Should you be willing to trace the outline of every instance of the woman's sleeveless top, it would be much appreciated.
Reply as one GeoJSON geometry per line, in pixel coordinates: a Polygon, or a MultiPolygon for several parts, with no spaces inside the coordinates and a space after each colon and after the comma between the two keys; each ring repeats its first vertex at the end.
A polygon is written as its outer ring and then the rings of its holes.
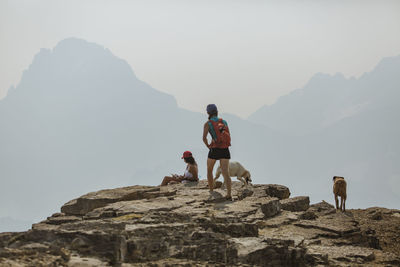
{"type": "Polygon", "coordinates": [[[193,178],[193,174],[190,172],[189,171],[189,165],[188,165],[185,171],[184,176],[186,178],[193,178]]]}

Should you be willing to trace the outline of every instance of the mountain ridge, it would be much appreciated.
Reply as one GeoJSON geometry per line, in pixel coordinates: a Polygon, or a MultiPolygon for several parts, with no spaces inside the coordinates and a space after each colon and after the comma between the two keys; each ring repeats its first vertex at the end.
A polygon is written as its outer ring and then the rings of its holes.
{"type": "Polygon", "coordinates": [[[279,98],[275,104],[264,106],[247,118],[251,121],[268,126],[273,129],[282,132],[290,133],[294,135],[304,135],[327,126],[333,125],[342,117],[344,118],[352,115],[351,112],[356,113],[361,112],[370,108],[383,108],[386,104],[397,105],[393,100],[400,95],[396,87],[400,82],[398,78],[400,66],[400,55],[392,58],[385,58],[380,61],[372,71],[365,73],[358,78],[351,78],[347,79],[340,73],[333,75],[318,73],[313,76],[303,88],[297,89],[286,95],[279,98]]]}

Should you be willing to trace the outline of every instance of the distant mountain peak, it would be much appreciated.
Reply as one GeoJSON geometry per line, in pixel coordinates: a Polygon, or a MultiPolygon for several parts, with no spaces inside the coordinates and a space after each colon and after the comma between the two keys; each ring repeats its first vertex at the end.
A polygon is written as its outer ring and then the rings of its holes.
{"type": "Polygon", "coordinates": [[[39,52],[35,55],[33,60],[28,69],[24,71],[20,84],[30,86],[34,84],[54,82],[58,84],[77,83],[84,82],[84,80],[96,82],[106,81],[110,83],[121,81],[125,81],[125,86],[132,86],[140,82],[133,71],[130,65],[124,60],[112,54],[111,51],[98,44],[74,37],[70,37],[62,40],[52,49],[45,48],[41,48],[39,52]]]}
{"type": "Polygon", "coordinates": [[[304,87],[304,89],[311,88],[316,85],[318,86],[319,84],[324,83],[339,83],[347,80],[343,74],[338,72],[337,73],[333,75],[319,72],[312,76],[310,80],[308,82],[304,87]]]}
{"type": "Polygon", "coordinates": [[[377,68],[390,64],[400,64],[400,53],[399,55],[391,57],[385,57],[380,60],[376,67],[377,68]]]}
{"type": "Polygon", "coordinates": [[[103,99],[104,104],[109,101],[117,99],[120,103],[124,102],[126,106],[133,102],[141,105],[147,101],[158,103],[159,108],[166,107],[173,108],[177,105],[174,97],[170,95],[156,90],[144,82],[139,80],[126,60],[117,57],[108,49],[98,44],[74,37],[70,37],[59,41],[53,49],[43,48],[35,55],[33,60],[29,67],[24,71],[20,82],[15,89],[9,90],[7,96],[2,100],[13,98],[22,105],[23,99],[28,99],[38,103],[50,103],[47,98],[57,99],[60,101],[67,101],[67,99],[75,99],[72,101],[85,101],[88,99],[103,99]]]}
{"type": "Polygon", "coordinates": [[[70,51],[78,52],[76,51],[86,52],[91,54],[96,53],[102,53],[106,54],[110,56],[113,56],[109,49],[105,48],[105,47],[93,42],[86,41],[86,40],[74,37],[69,37],[58,42],[56,46],[54,47],[53,52],[56,53],[60,52],[63,53],[70,51]]]}
{"type": "Polygon", "coordinates": [[[326,73],[321,72],[317,72],[319,73],[314,74],[311,79],[311,80],[316,79],[345,79],[344,75],[342,73],[338,72],[335,74],[334,75],[326,73]]]}
{"type": "Polygon", "coordinates": [[[282,96],[273,104],[269,106],[264,106],[248,117],[251,122],[265,125],[275,130],[290,134],[301,135],[321,130],[345,119],[356,116],[371,109],[384,109],[389,107],[399,105],[393,100],[398,98],[399,93],[398,86],[400,83],[400,56],[383,58],[374,69],[358,78],[351,78],[347,79],[343,74],[339,73],[332,75],[324,73],[316,73],[307,83],[303,88],[297,89],[286,95],[282,96]]]}

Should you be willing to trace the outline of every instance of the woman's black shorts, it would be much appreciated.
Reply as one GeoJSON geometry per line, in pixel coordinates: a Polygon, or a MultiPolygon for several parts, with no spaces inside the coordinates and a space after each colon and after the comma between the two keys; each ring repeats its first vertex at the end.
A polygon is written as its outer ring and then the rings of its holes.
{"type": "Polygon", "coordinates": [[[220,159],[229,159],[231,158],[229,149],[227,148],[210,148],[210,150],[208,154],[208,158],[213,159],[219,160],[220,159]]]}

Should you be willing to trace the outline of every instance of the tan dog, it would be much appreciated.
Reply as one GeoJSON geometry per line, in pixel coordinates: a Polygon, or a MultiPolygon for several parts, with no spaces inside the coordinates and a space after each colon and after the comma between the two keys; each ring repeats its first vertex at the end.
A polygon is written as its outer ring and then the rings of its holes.
{"type": "MultiPolygon", "coordinates": [[[[243,167],[239,162],[234,161],[230,161],[229,164],[229,176],[232,177],[237,177],[237,179],[243,183],[242,187],[252,182],[250,172],[243,167]]],[[[216,176],[214,179],[214,185],[216,184],[216,180],[220,177],[221,173],[221,169],[219,165],[216,172],[216,176]]]]}
{"type": "Polygon", "coordinates": [[[340,209],[341,211],[345,211],[345,204],[347,196],[347,189],[346,191],[347,184],[344,178],[345,177],[335,176],[333,178],[334,185],[333,186],[333,192],[335,197],[336,209],[340,209]],[[340,206],[339,208],[338,197],[339,195],[341,198],[340,206]]]}

